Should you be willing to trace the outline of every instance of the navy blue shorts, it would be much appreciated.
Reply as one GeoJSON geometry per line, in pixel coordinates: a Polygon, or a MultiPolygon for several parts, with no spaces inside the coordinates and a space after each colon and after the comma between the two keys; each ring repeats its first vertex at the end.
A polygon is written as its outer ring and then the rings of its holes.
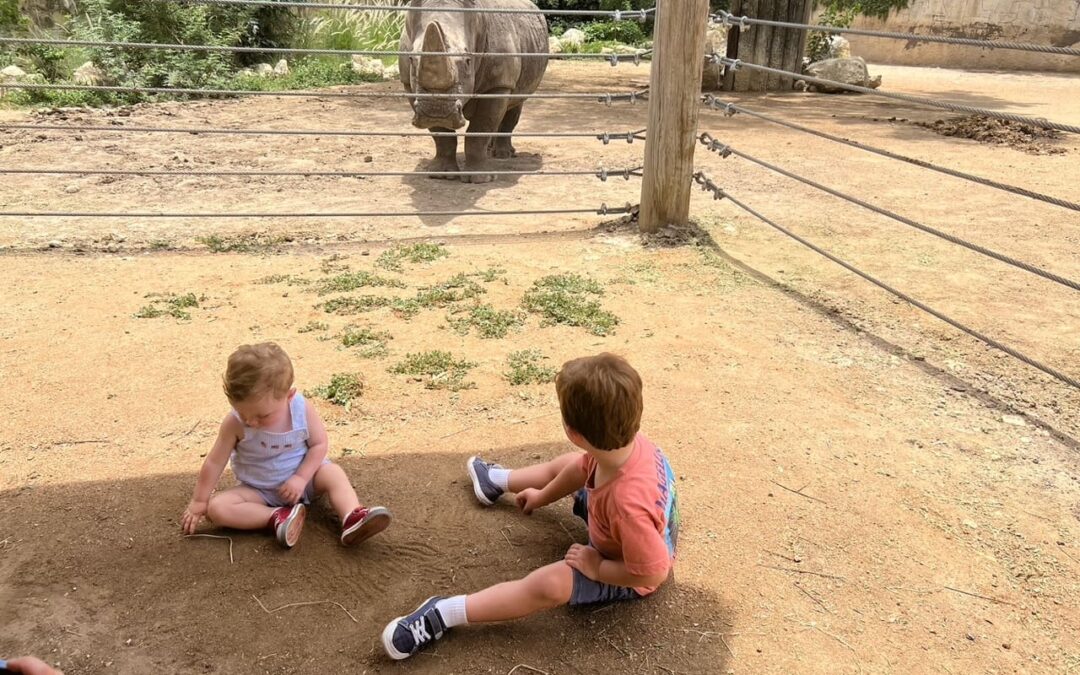
{"type": "MultiPolygon", "coordinates": [[[[632,588],[612,585],[590,579],[574,568],[572,593],[569,602],[569,606],[576,606],[639,599],[644,597],[632,588]]],[[[585,490],[581,488],[574,496],[573,513],[588,523],[587,494],[585,490]]]]}

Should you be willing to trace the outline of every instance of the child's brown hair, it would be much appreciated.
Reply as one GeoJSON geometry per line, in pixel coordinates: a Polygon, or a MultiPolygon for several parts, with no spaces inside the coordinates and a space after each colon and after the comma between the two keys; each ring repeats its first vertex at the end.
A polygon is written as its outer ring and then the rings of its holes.
{"type": "Polygon", "coordinates": [[[635,369],[622,357],[607,352],[595,356],[578,358],[565,363],[556,378],[556,387],[564,424],[583,436],[597,450],[613,450],[629,445],[639,430],[643,406],[642,381],[635,369]]]}
{"type": "Polygon", "coordinates": [[[241,345],[229,357],[226,371],[223,377],[223,389],[230,402],[240,402],[269,393],[279,397],[287,395],[293,384],[294,374],[291,360],[282,348],[272,341],[251,345],[241,345]]]}

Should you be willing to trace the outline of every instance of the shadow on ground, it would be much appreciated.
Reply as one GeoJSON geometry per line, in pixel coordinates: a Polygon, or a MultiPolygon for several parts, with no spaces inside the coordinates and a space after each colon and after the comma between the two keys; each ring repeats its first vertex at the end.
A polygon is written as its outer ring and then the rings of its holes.
{"type": "MultiPolygon", "coordinates": [[[[290,673],[335,672],[505,673],[522,663],[550,674],[607,672],[688,673],[722,672],[726,652],[715,632],[732,625],[718,596],[673,582],[645,601],[580,610],[561,609],[524,621],[488,627],[458,629],[432,649],[399,666],[384,657],[377,637],[386,623],[431,595],[470,591],[520,575],[560,557],[571,542],[585,542],[586,531],[564,503],[526,519],[508,504],[486,509],[477,505],[464,471],[465,455],[407,454],[389,457],[346,458],[341,461],[365,503],[387,505],[395,515],[395,523],[384,534],[352,550],[338,546],[334,519],[320,503],[315,505],[298,548],[283,552],[265,535],[204,528],[202,532],[232,537],[232,563],[227,539],[182,538],[177,522],[195,481],[195,473],[20,489],[0,494],[4,544],[0,551],[0,600],[5,608],[5,629],[0,638],[0,653],[34,653],[61,665],[67,673],[290,673]]],[[[558,455],[566,446],[543,444],[507,448],[490,453],[492,458],[514,466],[558,455]]]]}

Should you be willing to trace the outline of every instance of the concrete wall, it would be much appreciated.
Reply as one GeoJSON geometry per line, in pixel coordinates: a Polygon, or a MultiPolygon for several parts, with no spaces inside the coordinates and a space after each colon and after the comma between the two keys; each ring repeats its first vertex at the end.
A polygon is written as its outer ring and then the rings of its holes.
{"type": "MultiPolygon", "coordinates": [[[[886,21],[864,17],[857,20],[855,27],[950,36],[1033,43],[1057,46],[1080,47],[1080,0],[912,0],[908,9],[893,13],[886,21]]],[[[1059,71],[1080,73],[1080,57],[1038,54],[1008,50],[991,50],[968,47],[920,43],[916,47],[899,40],[853,36],[846,36],[851,41],[853,54],[875,63],[982,69],[1059,71]]]]}

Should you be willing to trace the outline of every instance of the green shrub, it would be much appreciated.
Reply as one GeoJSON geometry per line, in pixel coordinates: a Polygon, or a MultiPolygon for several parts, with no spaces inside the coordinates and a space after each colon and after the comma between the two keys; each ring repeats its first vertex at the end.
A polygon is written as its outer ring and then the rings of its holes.
{"type": "Polygon", "coordinates": [[[329,383],[307,392],[307,396],[322,398],[333,404],[344,406],[348,411],[353,401],[362,395],[364,388],[363,382],[359,375],[352,373],[337,373],[332,376],[329,383]]]}
{"type": "Polygon", "coordinates": [[[553,368],[541,365],[541,361],[546,359],[542,352],[536,349],[511,352],[508,358],[509,371],[503,374],[510,384],[515,386],[527,384],[543,384],[553,382],[558,372],[553,368]]]}
{"type": "Polygon", "coordinates": [[[612,333],[619,322],[618,317],[602,308],[597,300],[589,296],[602,296],[604,291],[602,286],[593,280],[574,274],[546,276],[539,280],[525,293],[522,303],[523,307],[530,312],[542,315],[548,323],[584,327],[596,335],[603,336],[612,333]]]}
{"type": "Polygon", "coordinates": [[[464,381],[465,374],[477,364],[461,359],[457,359],[449,352],[436,350],[426,352],[406,355],[404,360],[392,367],[389,371],[394,374],[406,374],[419,377],[428,389],[447,389],[451,391],[474,388],[476,383],[464,381]]]}
{"type": "Polygon", "coordinates": [[[598,22],[587,25],[584,29],[587,40],[591,42],[614,42],[626,44],[638,44],[645,41],[647,37],[639,22],[631,21],[620,21],[618,22],[598,22]]]}

